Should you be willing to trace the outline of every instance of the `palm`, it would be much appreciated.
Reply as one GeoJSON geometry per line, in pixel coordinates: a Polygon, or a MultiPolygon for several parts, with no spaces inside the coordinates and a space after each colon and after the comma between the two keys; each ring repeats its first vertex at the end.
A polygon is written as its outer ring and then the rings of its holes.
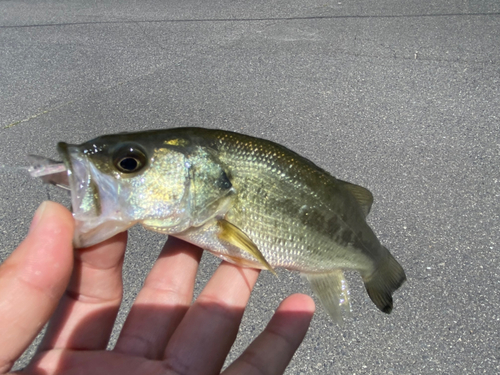
{"type": "MultiPolygon", "coordinates": [[[[54,225],[40,229],[42,222],[33,230],[14,255],[0,268],[0,277],[8,281],[5,270],[22,261],[20,254],[32,245],[30,238],[37,235],[51,239],[55,258],[46,257],[38,266],[45,270],[46,279],[55,279],[52,284],[45,279],[26,283],[29,293],[43,292],[46,298],[39,298],[48,305],[38,309],[38,321],[49,315],[68,278],[69,283],[52,317],[46,334],[35,358],[22,373],[31,374],[145,374],[218,374],[237,333],[241,318],[259,271],[252,269],[243,269],[223,262],[196,301],[192,303],[195,277],[202,250],[173,238],[168,241],[140,291],[121,332],[114,350],[105,351],[122,297],[122,266],[126,243],[126,234],[122,233],[107,241],[90,248],[76,251],[72,274],[71,257],[67,254],[72,232],[66,237],[49,232],[54,225]],[[43,291],[40,284],[53,285],[43,291]]],[[[266,329],[223,374],[282,374],[304,336],[315,307],[309,296],[293,295],[282,303],[266,329]]],[[[28,326],[37,313],[37,306],[28,306],[38,299],[17,302],[24,304],[28,326]]],[[[18,356],[27,343],[19,342],[6,356],[18,356]]],[[[8,372],[11,362],[0,363],[0,373],[8,372]]],[[[0,288],[0,298],[13,294],[12,290],[0,288]]],[[[25,338],[21,335],[11,335],[29,343],[36,330],[25,338]]],[[[23,299],[22,294],[17,293],[9,298],[23,299]]],[[[3,324],[9,324],[8,314],[3,324]]],[[[54,207],[55,212],[64,208],[54,207]]]]}

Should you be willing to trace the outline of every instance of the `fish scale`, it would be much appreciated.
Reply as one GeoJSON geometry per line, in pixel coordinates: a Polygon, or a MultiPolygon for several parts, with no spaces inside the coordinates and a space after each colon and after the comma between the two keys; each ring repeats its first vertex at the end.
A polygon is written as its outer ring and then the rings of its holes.
{"type": "MultiPolygon", "coordinates": [[[[244,171],[233,175],[233,184],[244,198],[235,202],[235,206],[227,214],[228,219],[247,232],[252,233],[252,237],[270,264],[274,266],[292,267],[307,272],[319,272],[339,267],[345,268],[350,265],[340,257],[328,257],[333,245],[330,239],[322,239],[323,235],[316,230],[312,235],[307,235],[313,228],[304,226],[297,219],[303,202],[313,200],[313,205],[321,204],[317,193],[308,189],[307,185],[293,177],[276,179],[277,167],[291,169],[298,164],[297,160],[292,156],[287,157],[282,153],[273,150],[269,152],[263,147],[255,148],[254,143],[246,143],[239,142],[234,150],[222,150],[219,157],[224,164],[231,165],[231,170],[244,171]],[[266,199],[262,200],[257,193],[260,183],[268,187],[266,199]],[[279,205],[280,201],[286,200],[283,196],[284,191],[295,199],[288,199],[290,205],[279,205]],[[304,241],[292,241],[289,236],[296,237],[303,233],[304,241]],[[311,255],[317,252],[321,259],[315,263],[311,255]],[[253,168],[245,168],[250,156],[253,168]],[[238,208],[239,204],[251,207],[244,211],[238,208]],[[283,240],[283,246],[276,246],[277,240],[283,240]],[[267,242],[259,234],[267,234],[267,242]],[[275,157],[275,163],[270,163],[271,157],[275,157]],[[268,250],[278,248],[278,253],[268,250]],[[275,221],[279,221],[279,225],[273,225],[275,221]],[[234,210],[238,214],[231,214],[234,210]],[[248,214],[253,213],[253,217],[248,214]]],[[[343,228],[345,233],[350,228],[343,228]]],[[[338,233],[328,233],[333,236],[338,233]]]]}

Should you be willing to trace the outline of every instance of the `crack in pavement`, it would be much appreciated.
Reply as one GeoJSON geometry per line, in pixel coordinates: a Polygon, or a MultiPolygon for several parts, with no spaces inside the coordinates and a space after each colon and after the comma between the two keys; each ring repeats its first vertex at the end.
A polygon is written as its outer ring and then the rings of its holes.
{"type": "Polygon", "coordinates": [[[66,102],[57,106],[56,107],[47,109],[30,116],[24,119],[16,121],[13,122],[8,125],[4,126],[3,129],[8,129],[18,125],[22,123],[28,122],[43,115],[51,112],[58,109],[75,102],[73,99],[72,101],[66,102]]]}
{"type": "Polygon", "coordinates": [[[385,18],[417,18],[440,17],[457,17],[488,16],[500,16],[500,12],[479,12],[477,13],[453,13],[419,14],[369,15],[338,15],[316,16],[301,16],[279,17],[243,18],[210,18],[188,19],[175,19],[141,20],[123,20],[101,21],[80,21],[74,22],[52,23],[24,25],[0,25],[0,29],[5,28],[53,27],[58,26],[86,25],[99,24],[115,24],[138,23],[171,23],[194,22],[249,22],[272,21],[285,21],[302,20],[325,19],[362,19],[385,18]]]}

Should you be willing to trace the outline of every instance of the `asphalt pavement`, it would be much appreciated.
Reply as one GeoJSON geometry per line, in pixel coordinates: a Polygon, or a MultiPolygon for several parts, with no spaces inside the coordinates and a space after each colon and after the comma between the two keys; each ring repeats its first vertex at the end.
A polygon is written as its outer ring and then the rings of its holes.
{"type": "MultiPolygon", "coordinates": [[[[20,167],[27,166],[27,153],[57,158],[56,142],[79,143],[105,133],[186,126],[197,126],[232,130],[276,141],[307,157],[337,177],[369,188],[376,199],[368,220],[382,242],[405,268],[408,280],[395,295],[392,315],[381,314],[368,298],[358,274],[350,273],[352,316],[342,327],[332,322],[320,305],[305,339],[285,374],[500,374],[500,2],[494,1],[309,0],[231,1],[227,0],[125,1],[94,2],[74,1],[0,1],[0,208],[0,259],[5,259],[26,234],[34,210],[46,197],[68,204],[66,195],[33,179],[20,167]]],[[[266,324],[281,300],[294,292],[312,293],[298,274],[280,270],[279,279],[263,271],[255,289],[228,362],[236,358],[266,324]]],[[[124,321],[126,313],[160,249],[165,238],[136,227],[131,231],[124,272],[125,296],[110,347],[124,321]]],[[[197,292],[202,288],[220,261],[206,253],[200,268],[197,292]]],[[[16,365],[24,366],[34,351],[33,345],[16,365]]]]}

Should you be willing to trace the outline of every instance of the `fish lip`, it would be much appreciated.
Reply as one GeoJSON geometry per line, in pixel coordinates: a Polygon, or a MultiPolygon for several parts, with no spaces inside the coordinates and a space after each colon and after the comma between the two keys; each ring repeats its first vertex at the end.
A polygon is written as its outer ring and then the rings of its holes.
{"type": "Polygon", "coordinates": [[[96,206],[88,203],[88,195],[89,187],[94,183],[92,174],[88,167],[88,162],[86,157],[80,150],[80,146],[69,144],[60,141],[57,145],[57,150],[67,170],[68,183],[71,196],[72,208],[73,216],[76,222],[75,237],[78,232],[84,233],[89,231],[95,224],[95,220],[100,218],[100,213],[96,206]]]}
{"type": "Polygon", "coordinates": [[[57,145],[57,150],[67,170],[68,186],[71,193],[72,201],[74,207],[75,203],[75,200],[78,194],[78,183],[76,180],[73,163],[70,153],[70,148],[76,148],[76,146],[68,144],[64,142],[59,142],[57,145]]]}
{"type": "Polygon", "coordinates": [[[72,168],[71,158],[70,158],[68,149],[69,145],[67,143],[63,142],[59,142],[57,145],[57,150],[62,159],[62,160],[66,166],[66,167],[69,172],[72,168]]]}

